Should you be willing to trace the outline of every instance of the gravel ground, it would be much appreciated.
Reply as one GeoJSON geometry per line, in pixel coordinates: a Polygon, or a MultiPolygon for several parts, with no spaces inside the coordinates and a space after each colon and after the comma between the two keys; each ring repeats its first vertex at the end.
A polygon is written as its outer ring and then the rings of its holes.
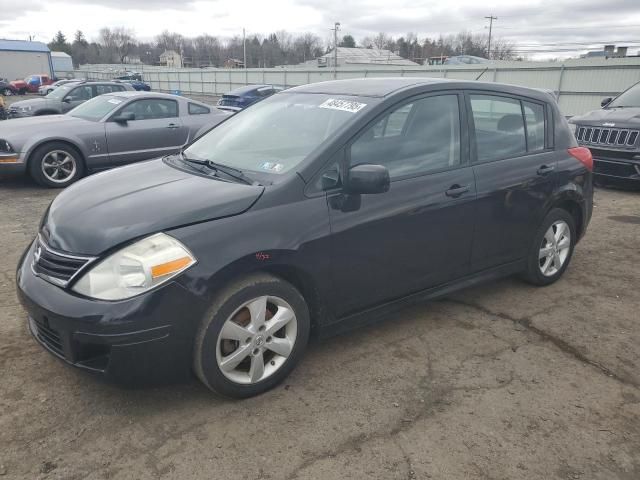
{"type": "Polygon", "coordinates": [[[200,478],[239,479],[621,479],[640,479],[640,267],[640,193],[598,189],[594,218],[563,279],[549,288],[535,288],[510,278],[458,293],[445,299],[408,308],[383,323],[312,345],[301,365],[283,385],[262,396],[244,401],[220,401],[197,383],[142,389],[125,389],[103,383],[58,361],[36,344],[27,331],[25,316],[16,299],[13,273],[20,254],[34,236],[40,216],[57,191],[36,188],[29,180],[0,180],[0,232],[5,251],[0,260],[0,477],[27,479],[200,478]]]}

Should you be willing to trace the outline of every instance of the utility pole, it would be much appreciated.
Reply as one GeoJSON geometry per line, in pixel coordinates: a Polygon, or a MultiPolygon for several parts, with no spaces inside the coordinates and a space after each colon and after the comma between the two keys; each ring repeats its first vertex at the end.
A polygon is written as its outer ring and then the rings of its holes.
{"type": "Polygon", "coordinates": [[[246,49],[246,35],[245,28],[243,28],[243,65],[245,69],[247,68],[246,49]]]}
{"type": "Polygon", "coordinates": [[[493,15],[489,16],[485,16],[484,18],[490,20],[489,28],[488,47],[488,51],[487,53],[489,61],[491,58],[491,47],[492,29],[492,25],[493,21],[498,19],[498,17],[494,17],[493,15]]]}
{"type": "Polygon", "coordinates": [[[339,28],[341,24],[339,22],[335,22],[334,27],[332,30],[334,31],[334,72],[333,70],[334,75],[334,79],[337,79],[338,54],[338,34],[339,28]]]}

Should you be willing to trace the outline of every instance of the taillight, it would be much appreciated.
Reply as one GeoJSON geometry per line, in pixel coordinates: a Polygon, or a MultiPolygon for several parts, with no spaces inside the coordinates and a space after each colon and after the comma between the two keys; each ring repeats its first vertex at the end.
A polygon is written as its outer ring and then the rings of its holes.
{"type": "Polygon", "coordinates": [[[591,153],[589,149],[585,147],[573,147],[568,149],[568,153],[575,158],[581,162],[589,171],[593,171],[593,158],[591,153]]]}

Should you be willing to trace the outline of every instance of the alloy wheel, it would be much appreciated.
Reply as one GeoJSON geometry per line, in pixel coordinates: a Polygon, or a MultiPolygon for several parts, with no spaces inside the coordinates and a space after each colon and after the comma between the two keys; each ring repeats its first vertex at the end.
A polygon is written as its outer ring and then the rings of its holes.
{"type": "Polygon", "coordinates": [[[261,296],[247,302],[237,309],[224,323],[218,337],[216,348],[216,359],[219,369],[226,378],[238,384],[254,384],[271,376],[283,366],[293,350],[297,337],[297,319],[292,307],[281,298],[273,296],[261,296]]]}
{"type": "Polygon", "coordinates": [[[539,268],[543,275],[550,277],[558,273],[566,261],[570,252],[571,242],[571,232],[568,224],[562,220],[558,220],[552,224],[544,235],[539,252],[539,268]]]}
{"type": "Polygon", "coordinates": [[[13,95],[13,93],[11,89],[7,88],[3,91],[4,96],[9,96],[13,95]]]}
{"type": "Polygon", "coordinates": [[[47,153],[43,158],[41,164],[42,171],[46,179],[54,183],[65,183],[76,174],[77,168],[76,159],[68,152],[61,150],[54,150],[47,153]]]}

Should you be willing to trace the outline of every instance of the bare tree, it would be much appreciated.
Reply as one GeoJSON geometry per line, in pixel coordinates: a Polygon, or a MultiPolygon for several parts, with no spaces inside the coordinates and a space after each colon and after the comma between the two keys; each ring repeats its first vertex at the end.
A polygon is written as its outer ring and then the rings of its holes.
{"type": "Polygon", "coordinates": [[[131,52],[135,45],[135,39],[132,30],[121,27],[116,27],[110,30],[107,26],[100,30],[99,36],[100,40],[99,41],[103,48],[105,53],[109,56],[111,62],[115,60],[122,64],[126,56],[131,52]]]}

